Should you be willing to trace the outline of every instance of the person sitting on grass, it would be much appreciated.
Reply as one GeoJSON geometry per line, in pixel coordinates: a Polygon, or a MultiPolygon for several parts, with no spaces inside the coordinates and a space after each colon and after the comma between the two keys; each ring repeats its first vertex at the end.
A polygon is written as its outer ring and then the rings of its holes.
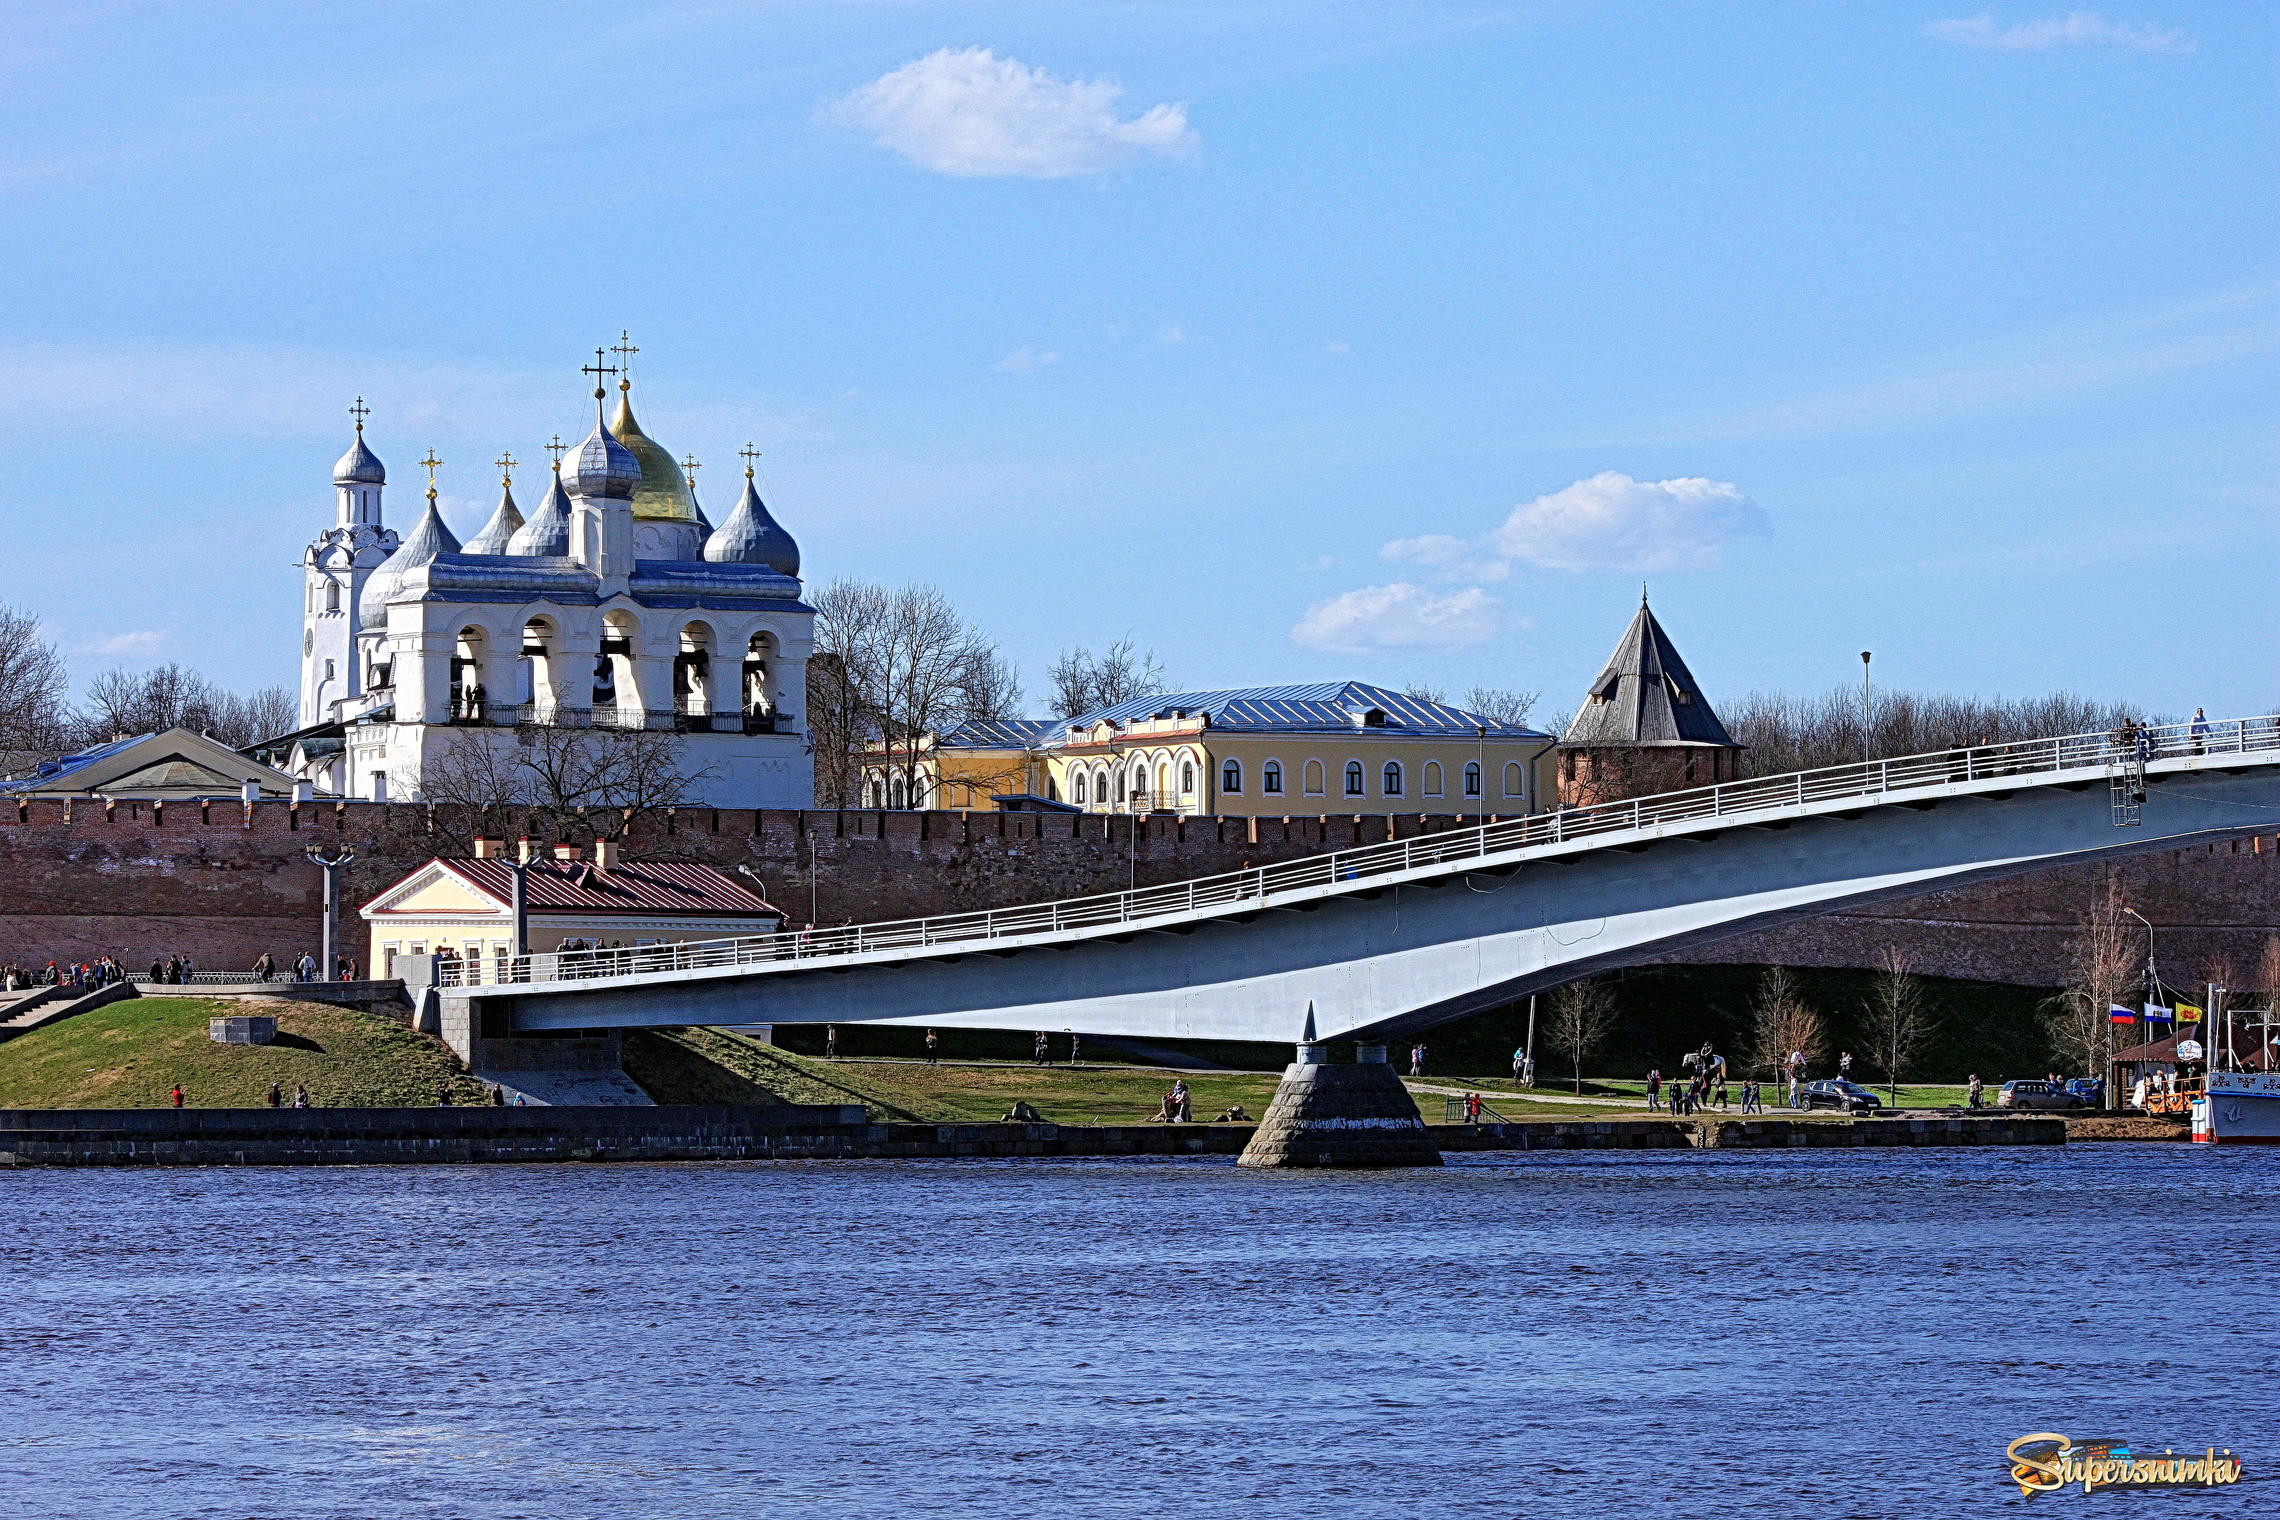
{"type": "Polygon", "coordinates": [[[1245,1110],[1242,1104],[1238,1102],[1230,1105],[1218,1118],[1216,1122],[1227,1123],[1251,1123],[1256,1122],[1245,1110]]]}
{"type": "Polygon", "coordinates": [[[1041,1113],[1026,1100],[1017,1100],[1005,1114],[1002,1122],[1017,1123],[1044,1123],[1041,1113]]]}

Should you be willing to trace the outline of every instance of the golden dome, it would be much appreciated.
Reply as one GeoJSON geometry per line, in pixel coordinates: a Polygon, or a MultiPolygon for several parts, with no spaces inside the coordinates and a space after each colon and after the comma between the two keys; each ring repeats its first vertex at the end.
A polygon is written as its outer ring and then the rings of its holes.
{"type": "Polygon", "coordinates": [[[698,523],[698,513],[684,476],[668,451],[641,430],[631,411],[629,387],[621,385],[620,405],[609,429],[620,444],[635,456],[641,467],[641,482],[632,496],[632,515],[638,520],[698,523]]]}

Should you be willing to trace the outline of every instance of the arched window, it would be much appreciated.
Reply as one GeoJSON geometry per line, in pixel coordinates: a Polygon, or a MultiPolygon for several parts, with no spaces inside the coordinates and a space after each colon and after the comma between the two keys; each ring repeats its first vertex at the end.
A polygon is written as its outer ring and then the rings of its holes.
{"type": "Polygon", "coordinates": [[[1115,796],[1114,801],[1120,804],[1126,800],[1125,773],[1120,769],[1115,774],[1115,781],[1114,786],[1115,796]]]}
{"type": "Polygon", "coordinates": [[[1183,796],[1193,794],[1196,789],[1196,769],[1192,762],[1183,761],[1181,768],[1181,792],[1183,796]]]}
{"type": "Polygon", "coordinates": [[[337,581],[327,579],[324,596],[324,611],[329,612],[339,612],[341,608],[341,587],[337,581]]]}
{"type": "Polygon", "coordinates": [[[1428,762],[1424,769],[1424,778],[1423,795],[1430,797],[1438,797],[1443,795],[1443,777],[1442,768],[1438,762],[1428,762]]]}
{"type": "Polygon", "coordinates": [[[1073,802],[1079,805],[1085,804],[1088,799],[1087,774],[1081,770],[1075,773],[1074,781],[1073,802]]]}
{"type": "Polygon", "coordinates": [[[1263,793],[1278,795],[1283,792],[1283,771],[1280,761],[1270,759],[1263,764],[1261,774],[1263,793]]]}
{"type": "Polygon", "coordinates": [[[1365,795],[1365,769],[1359,760],[1349,760],[1344,768],[1345,794],[1351,798],[1365,795]]]}
{"type": "Polygon", "coordinates": [[[1239,760],[1228,759],[1223,762],[1220,787],[1223,793],[1237,795],[1241,794],[1243,789],[1242,769],[1239,760]]]}
{"type": "Polygon", "coordinates": [[[1156,794],[1159,799],[1169,797],[1171,779],[1169,765],[1159,762],[1156,768],[1156,794]]]}
{"type": "Polygon", "coordinates": [[[1382,795],[1389,797],[1398,797],[1403,795],[1404,781],[1403,767],[1397,762],[1388,760],[1382,769],[1382,795]]]}
{"type": "Polygon", "coordinates": [[[1324,795],[1324,768],[1320,760],[1309,760],[1304,763],[1303,776],[1303,789],[1305,795],[1314,796],[1324,795]]]}
{"type": "Polygon", "coordinates": [[[1482,781],[1481,767],[1477,763],[1467,762],[1464,771],[1464,796],[1477,797],[1481,795],[1482,781]]]}
{"type": "Polygon", "coordinates": [[[907,801],[907,792],[905,779],[898,775],[893,778],[890,784],[890,808],[897,810],[905,809],[907,801]]]}
{"type": "Polygon", "coordinates": [[[1503,796],[1508,797],[1522,796],[1524,792],[1524,776],[1523,767],[1516,762],[1507,764],[1503,771],[1503,796]]]}

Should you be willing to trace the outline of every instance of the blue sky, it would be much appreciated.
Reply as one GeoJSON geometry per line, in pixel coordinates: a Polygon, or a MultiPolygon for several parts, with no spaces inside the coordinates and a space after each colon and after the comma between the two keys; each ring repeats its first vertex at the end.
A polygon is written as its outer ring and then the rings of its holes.
{"type": "Polygon", "coordinates": [[[1134,635],[1188,687],[1324,679],[1534,687],[1569,707],[1616,639],[1641,583],[1714,694],[1853,681],[1863,647],[1894,685],[1996,694],[2068,688],[2172,709],[2272,707],[2279,317],[2272,12],[2243,4],[1561,3],[840,3],[247,5],[18,3],[0,50],[0,378],[0,599],[41,613],[81,674],[177,658],[240,687],[292,678],[299,550],[331,512],[327,473],[360,392],[405,527],[429,446],[462,531],[488,514],[501,449],[523,459],[528,502],[548,435],[583,430],[585,356],[630,328],[644,425],[707,463],[699,489],[717,515],[733,500],[736,448],[757,441],[770,504],[801,541],[811,577],[933,582],[1008,646],[1037,690],[1057,649],[1134,635]]]}

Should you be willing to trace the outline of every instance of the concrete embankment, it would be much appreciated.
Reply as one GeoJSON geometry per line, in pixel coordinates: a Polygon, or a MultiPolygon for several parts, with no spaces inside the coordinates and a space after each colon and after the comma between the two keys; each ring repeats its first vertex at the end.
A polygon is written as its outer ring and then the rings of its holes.
{"type": "MultiPolygon", "coordinates": [[[[784,1105],[771,1107],[319,1109],[0,1110],[0,1166],[346,1165],[489,1162],[1234,1156],[1255,1132],[1250,1125],[1114,1125],[873,1123],[857,1105],[784,1105]]],[[[1807,1122],[1788,1120],[1552,1120],[1473,1126],[1429,1125],[1430,1139],[1444,1151],[2058,1145],[2068,1138],[2065,1120],[2038,1117],[1807,1122]]]]}

